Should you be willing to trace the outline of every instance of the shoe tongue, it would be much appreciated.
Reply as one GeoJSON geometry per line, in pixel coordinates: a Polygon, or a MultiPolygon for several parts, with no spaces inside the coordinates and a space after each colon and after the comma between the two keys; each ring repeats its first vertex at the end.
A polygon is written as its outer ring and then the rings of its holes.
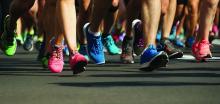
{"type": "Polygon", "coordinates": [[[156,50],[156,47],[155,46],[151,44],[151,45],[148,46],[149,50],[150,49],[156,50]]]}
{"type": "Polygon", "coordinates": [[[55,45],[54,44],[54,49],[63,49],[63,46],[55,45]]]}

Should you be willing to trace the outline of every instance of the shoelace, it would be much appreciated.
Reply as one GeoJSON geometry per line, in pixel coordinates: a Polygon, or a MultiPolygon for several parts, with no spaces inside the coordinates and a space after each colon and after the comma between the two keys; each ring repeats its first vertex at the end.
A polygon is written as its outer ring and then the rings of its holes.
{"type": "Polygon", "coordinates": [[[98,39],[94,38],[91,40],[93,41],[92,48],[96,49],[95,50],[95,53],[98,54],[102,51],[102,47],[99,46],[102,44],[98,39]]]}
{"type": "Polygon", "coordinates": [[[114,40],[111,38],[107,38],[106,43],[107,46],[111,46],[114,45],[114,40]]]}
{"type": "Polygon", "coordinates": [[[139,47],[144,47],[144,40],[141,38],[140,38],[137,45],[139,47]]]}
{"type": "Polygon", "coordinates": [[[52,57],[58,59],[62,59],[62,48],[60,46],[59,48],[55,49],[52,54],[52,57]]]}
{"type": "Polygon", "coordinates": [[[132,53],[133,52],[129,49],[132,49],[128,47],[130,46],[127,46],[122,48],[123,52],[122,50],[123,54],[122,52],[122,57],[130,56],[132,53]]]}

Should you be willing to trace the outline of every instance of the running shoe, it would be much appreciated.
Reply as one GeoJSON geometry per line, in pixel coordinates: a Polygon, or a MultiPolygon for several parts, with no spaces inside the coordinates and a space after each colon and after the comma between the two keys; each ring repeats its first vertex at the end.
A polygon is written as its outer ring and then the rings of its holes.
{"type": "Polygon", "coordinates": [[[87,39],[88,45],[87,44],[88,54],[90,58],[91,59],[97,64],[104,64],[105,62],[105,58],[103,48],[102,40],[101,35],[99,36],[94,36],[94,34],[93,34],[88,31],[89,29],[89,23],[88,23],[84,25],[83,30],[86,37],[87,35],[87,39]]]}
{"type": "Polygon", "coordinates": [[[185,46],[184,41],[183,43],[180,39],[176,38],[172,41],[173,43],[174,44],[179,47],[182,48],[186,47],[185,46]]]}
{"type": "Polygon", "coordinates": [[[134,62],[133,49],[132,50],[133,39],[129,39],[126,37],[125,37],[122,44],[122,53],[120,57],[122,63],[127,64],[133,64],[134,62]]]}
{"type": "Polygon", "coordinates": [[[23,38],[21,34],[17,34],[16,37],[17,45],[23,45],[24,43],[23,38]]]}
{"type": "Polygon", "coordinates": [[[46,56],[43,56],[42,60],[41,58],[41,63],[44,68],[48,68],[48,61],[50,56],[49,52],[46,56]]]}
{"type": "Polygon", "coordinates": [[[69,62],[71,69],[73,72],[73,74],[78,74],[85,71],[86,70],[86,66],[88,63],[87,59],[82,55],[78,53],[74,54],[73,56],[73,53],[70,57],[69,62]]]}
{"type": "Polygon", "coordinates": [[[33,37],[32,35],[28,35],[25,41],[23,46],[24,50],[29,51],[29,52],[33,50],[34,48],[34,44],[33,40],[34,42],[33,37]]]}
{"type": "Polygon", "coordinates": [[[69,50],[67,45],[64,45],[64,47],[63,51],[64,55],[69,56],[70,55],[69,50]]]}
{"type": "Polygon", "coordinates": [[[195,58],[196,55],[197,50],[198,51],[199,42],[195,41],[192,46],[192,54],[195,58]]]}
{"type": "Polygon", "coordinates": [[[198,48],[199,49],[194,50],[195,52],[195,57],[197,61],[206,61],[207,58],[211,58],[212,56],[210,49],[210,45],[209,41],[205,40],[202,40],[198,45],[197,49],[198,48]]]}
{"type": "Polygon", "coordinates": [[[55,46],[54,45],[53,50],[48,61],[48,68],[49,68],[51,72],[55,73],[59,73],[62,72],[64,63],[63,56],[63,47],[61,46],[57,47],[59,46],[55,46]]]}
{"type": "Polygon", "coordinates": [[[88,50],[87,49],[87,45],[80,45],[79,52],[81,54],[88,60],[86,61],[89,61],[89,57],[87,52],[88,50]]]}
{"type": "Polygon", "coordinates": [[[145,47],[144,46],[144,38],[142,32],[143,34],[142,29],[141,21],[137,19],[133,21],[132,24],[132,30],[134,35],[134,39],[133,48],[135,54],[139,56],[143,51],[145,47]]]}
{"type": "Polygon", "coordinates": [[[181,58],[183,56],[183,52],[179,49],[176,47],[174,47],[173,43],[171,43],[168,39],[164,39],[162,40],[161,40],[160,44],[162,48],[162,51],[166,52],[169,57],[169,59],[181,58]]]}
{"type": "Polygon", "coordinates": [[[156,41],[159,42],[160,42],[162,35],[162,31],[163,30],[159,29],[156,36],[156,41]]]}
{"type": "Polygon", "coordinates": [[[120,54],[120,50],[119,49],[116,45],[111,35],[110,34],[106,37],[101,39],[103,40],[102,41],[107,50],[110,55],[116,55],[120,54]]]}
{"type": "Polygon", "coordinates": [[[10,19],[9,15],[7,15],[4,21],[4,31],[0,39],[0,47],[4,53],[5,55],[9,56],[13,56],[15,54],[17,46],[16,38],[15,34],[17,33],[14,31],[9,31],[7,28],[8,22],[9,24],[9,19],[10,19]]]}
{"type": "Polygon", "coordinates": [[[45,48],[45,40],[43,40],[42,45],[41,43],[40,48],[38,52],[37,61],[41,61],[44,56],[45,48]]]}
{"type": "Polygon", "coordinates": [[[167,64],[169,60],[167,55],[166,53],[162,51],[158,52],[155,46],[153,45],[149,45],[148,48],[145,49],[141,55],[140,62],[141,66],[140,70],[145,71],[152,71],[156,69],[161,67],[165,67],[167,64]]]}
{"type": "Polygon", "coordinates": [[[174,40],[176,37],[176,32],[177,26],[173,25],[175,26],[172,26],[169,38],[170,40],[174,40]]]}
{"type": "Polygon", "coordinates": [[[189,48],[192,48],[193,42],[194,44],[195,38],[194,37],[190,37],[186,39],[185,46],[189,48]]]}
{"type": "Polygon", "coordinates": [[[44,42],[40,41],[36,41],[35,46],[35,48],[39,51],[41,47],[41,44],[44,42]]]}

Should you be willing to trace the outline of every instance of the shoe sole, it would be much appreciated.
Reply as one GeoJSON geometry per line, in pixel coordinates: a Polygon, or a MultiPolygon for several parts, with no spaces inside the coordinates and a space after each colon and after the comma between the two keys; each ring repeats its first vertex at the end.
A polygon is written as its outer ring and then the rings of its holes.
{"type": "Polygon", "coordinates": [[[123,60],[122,63],[125,64],[133,64],[135,62],[133,61],[127,60],[123,60]]]}
{"type": "Polygon", "coordinates": [[[208,59],[212,58],[212,55],[211,54],[207,54],[206,56],[200,58],[196,58],[197,62],[207,62],[208,59]]]}
{"type": "Polygon", "coordinates": [[[87,62],[86,62],[82,61],[84,62],[79,62],[73,67],[75,68],[71,68],[73,72],[74,75],[77,74],[84,72],[86,69],[87,62]]]}
{"type": "Polygon", "coordinates": [[[175,53],[174,53],[170,55],[169,54],[169,59],[171,59],[182,58],[183,56],[183,52],[177,52],[175,53]]]}
{"type": "Polygon", "coordinates": [[[166,67],[167,64],[169,60],[167,55],[165,54],[161,54],[156,57],[150,62],[149,63],[148,65],[145,65],[140,68],[141,71],[149,72],[159,68],[162,67],[166,67]]]}

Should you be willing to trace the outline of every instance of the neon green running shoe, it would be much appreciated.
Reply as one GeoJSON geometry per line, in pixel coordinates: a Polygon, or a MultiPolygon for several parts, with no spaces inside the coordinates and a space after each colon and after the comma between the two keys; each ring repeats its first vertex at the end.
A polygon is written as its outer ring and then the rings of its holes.
{"type": "Polygon", "coordinates": [[[8,31],[7,26],[7,25],[9,21],[9,15],[7,15],[4,21],[4,31],[0,39],[0,46],[5,55],[9,56],[13,56],[15,54],[17,46],[16,38],[15,34],[17,33],[14,31],[8,31]]]}

